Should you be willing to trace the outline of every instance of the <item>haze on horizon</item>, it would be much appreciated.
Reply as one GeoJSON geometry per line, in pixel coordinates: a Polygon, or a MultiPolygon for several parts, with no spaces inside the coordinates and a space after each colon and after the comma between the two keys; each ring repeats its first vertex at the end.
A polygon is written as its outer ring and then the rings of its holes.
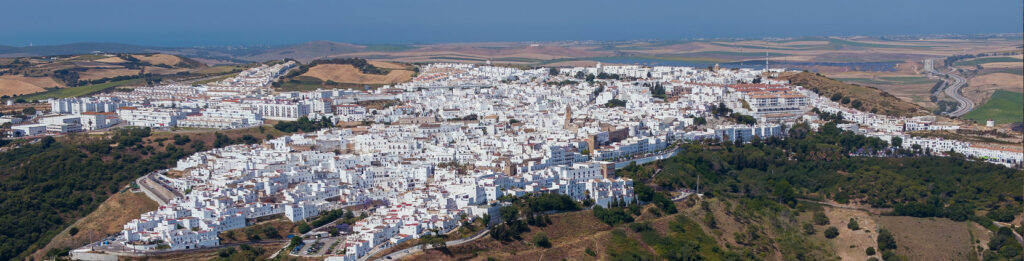
{"type": "Polygon", "coordinates": [[[515,41],[605,40],[792,37],[807,36],[926,34],[1017,33],[1024,31],[1021,1],[995,0],[964,1],[948,0],[929,1],[925,0],[891,1],[882,0],[848,1],[797,0],[787,1],[661,1],[657,0],[621,1],[596,0],[540,1],[466,1],[448,0],[426,1],[403,0],[389,1],[280,1],[276,0],[180,1],[131,1],[119,0],[85,1],[62,0],[46,1],[5,1],[0,20],[0,45],[22,46],[63,44],[78,42],[107,42],[157,46],[276,45],[322,40],[368,44],[515,41]]]}

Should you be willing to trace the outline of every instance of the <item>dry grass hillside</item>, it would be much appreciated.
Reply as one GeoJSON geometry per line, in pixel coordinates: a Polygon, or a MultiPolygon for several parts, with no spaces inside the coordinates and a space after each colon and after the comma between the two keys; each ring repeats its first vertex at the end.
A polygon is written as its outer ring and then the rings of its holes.
{"type": "Polygon", "coordinates": [[[132,57],[144,62],[151,64],[158,65],[164,65],[173,66],[181,62],[183,60],[178,57],[173,55],[163,54],[148,54],[146,55],[132,55],[132,57]]]}
{"type": "Polygon", "coordinates": [[[971,255],[976,255],[972,248],[974,244],[972,237],[977,241],[983,238],[987,241],[988,235],[973,235],[968,231],[972,223],[966,222],[955,222],[948,219],[938,218],[922,218],[891,216],[881,216],[876,219],[879,226],[892,232],[898,245],[897,253],[906,256],[912,260],[969,260],[971,255]]]}
{"type": "Polygon", "coordinates": [[[0,77],[0,96],[9,95],[9,96],[27,94],[46,91],[46,88],[60,87],[64,85],[48,77],[28,77],[17,75],[5,75],[0,77]]]}
{"type": "Polygon", "coordinates": [[[332,81],[342,83],[367,84],[388,84],[404,82],[410,80],[415,72],[408,70],[392,70],[386,74],[382,75],[372,74],[366,74],[361,72],[356,68],[351,65],[345,64],[321,64],[313,67],[307,72],[300,76],[305,76],[317,78],[323,81],[332,81]]]}
{"type": "Polygon", "coordinates": [[[977,104],[982,104],[989,99],[996,90],[1002,90],[1014,92],[1024,92],[1024,76],[1008,73],[995,73],[985,74],[973,77],[969,80],[968,87],[964,92],[964,96],[972,100],[977,104]]]}
{"type": "Polygon", "coordinates": [[[81,246],[108,235],[117,233],[122,230],[122,225],[146,212],[156,210],[160,204],[148,198],[144,193],[134,193],[129,191],[113,194],[94,211],[85,217],[77,221],[54,237],[45,247],[35,252],[32,256],[37,260],[42,260],[44,255],[52,249],[73,248],[81,246]],[[73,236],[68,232],[73,228],[77,228],[78,232],[73,236]]]}
{"type": "Polygon", "coordinates": [[[447,251],[430,250],[407,256],[401,260],[481,260],[494,258],[500,260],[621,260],[628,257],[657,260],[665,245],[658,245],[663,240],[675,240],[692,243],[695,248],[688,251],[688,255],[702,257],[709,260],[718,260],[730,255],[750,255],[765,260],[787,260],[795,258],[797,254],[813,259],[829,260],[836,258],[827,252],[832,249],[827,242],[813,241],[802,233],[794,233],[797,222],[791,214],[773,213],[767,209],[751,210],[735,199],[717,199],[708,199],[709,207],[705,210],[701,203],[691,200],[675,203],[680,212],[676,214],[655,214],[654,206],[648,206],[634,223],[610,226],[598,220],[591,210],[585,210],[551,215],[552,224],[545,227],[530,227],[530,231],[523,234],[521,241],[502,242],[486,237],[460,245],[448,247],[447,251]],[[549,237],[552,246],[545,248],[531,242],[534,236],[542,233],[549,237]],[[714,226],[707,222],[708,210],[714,217],[714,226]],[[637,229],[635,225],[642,225],[647,229],[637,229]]]}
{"type": "Polygon", "coordinates": [[[855,103],[852,101],[859,101],[862,103],[860,110],[874,112],[881,114],[892,116],[914,116],[929,115],[928,111],[916,104],[903,100],[876,88],[854,84],[844,83],[840,81],[829,78],[819,74],[806,72],[784,75],[781,78],[788,80],[795,85],[799,85],[817,92],[824,97],[830,97],[837,94],[850,98],[850,104],[855,103]]]}

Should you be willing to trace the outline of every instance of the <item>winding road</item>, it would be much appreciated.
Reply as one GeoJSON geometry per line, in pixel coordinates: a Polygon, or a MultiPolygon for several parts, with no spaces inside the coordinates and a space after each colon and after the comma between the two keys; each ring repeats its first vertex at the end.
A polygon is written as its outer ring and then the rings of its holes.
{"type": "Polygon", "coordinates": [[[948,116],[955,117],[961,116],[971,111],[975,106],[974,102],[961,95],[961,88],[963,88],[967,81],[963,76],[956,74],[956,69],[950,68],[949,72],[945,73],[938,72],[934,67],[934,59],[928,59],[924,61],[924,66],[923,70],[931,74],[938,76],[947,76],[947,79],[952,79],[952,83],[947,80],[946,86],[943,91],[946,95],[957,101],[959,105],[955,111],[947,113],[948,116]]]}
{"type": "MultiPolygon", "coordinates": [[[[417,245],[405,249],[399,250],[380,258],[374,260],[378,261],[396,260],[409,255],[419,252],[423,250],[421,245],[417,245]]],[[[455,246],[475,240],[481,238],[489,233],[490,229],[485,229],[478,232],[474,235],[468,238],[463,238],[446,241],[446,246],[455,246]]],[[[371,253],[370,253],[359,259],[360,260],[365,260],[384,249],[377,249],[371,253]]]]}

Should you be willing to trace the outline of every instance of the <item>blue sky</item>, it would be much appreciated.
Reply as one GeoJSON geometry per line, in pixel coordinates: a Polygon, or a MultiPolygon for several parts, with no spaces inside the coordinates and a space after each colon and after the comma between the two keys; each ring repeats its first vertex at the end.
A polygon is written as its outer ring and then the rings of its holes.
{"type": "Polygon", "coordinates": [[[595,0],[508,0],[504,1],[436,0],[405,1],[399,0],[326,1],[322,0],[180,0],[174,1],[152,0],[0,0],[0,44],[18,46],[59,44],[75,42],[110,42],[162,46],[230,45],[275,45],[324,40],[365,44],[510,41],[615,40],[654,39],[669,40],[695,38],[744,37],[750,38],[808,36],[1024,32],[1024,4],[1019,0],[794,0],[790,1],[736,0],[672,1],[641,0],[617,1],[595,0]]]}

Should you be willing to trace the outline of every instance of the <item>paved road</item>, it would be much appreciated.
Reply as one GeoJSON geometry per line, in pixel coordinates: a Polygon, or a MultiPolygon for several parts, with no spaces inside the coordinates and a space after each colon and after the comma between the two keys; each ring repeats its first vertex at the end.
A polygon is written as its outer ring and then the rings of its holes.
{"type": "Polygon", "coordinates": [[[162,205],[166,205],[171,199],[182,196],[175,189],[167,187],[167,186],[153,177],[152,172],[137,179],[136,182],[140,189],[149,197],[162,205]]]}
{"type": "MultiPolygon", "coordinates": [[[[1019,234],[1018,234],[1016,230],[1012,230],[1013,234],[1015,238],[1018,242],[1020,244],[1024,244],[1024,237],[1023,237],[1019,234]]],[[[992,221],[994,222],[992,223],[998,227],[1006,227],[1010,226],[1010,224],[996,221],[992,221]]]]}
{"type": "Polygon", "coordinates": [[[963,88],[967,81],[963,76],[956,74],[956,70],[951,68],[947,73],[940,72],[934,69],[934,59],[928,59],[924,61],[924,66],[923,70],[928,73],[938,76],[946,76],[953,81],[951,82],[947,81],[946,86],[943,91],[946,95],[952,98],[958,102],[957,110],[948,113],[947,115],[954,117],[959,117],[971,111],[975,106],[974,102],[961,95],[961,88],[963,88]]]}
{"type": "Polygon", "coordinates": [[[945,90],[946,95],[956,100],[959,104],[958,109],[948,114],[953,117],[958,117],[968,113],[974,108],[975,104],[969,99],[961,95],[962,90],[961,89],[966,83],[966,79],[961,76],[952,72],[954,71],[952,69],[947,75],[954,79],[954,83],[949,86],[945,90]]]}
{"type": "MultiPolygon", "coordinates": [[[[381,258],[376,259],[376,261],[397,260],[408,255],[416,253],[422,251],[421,246],[417,244],[417,246],[410,247],[405,249],[399,250],[381,258]]],[[[489,228],[484,230],[480,231],[472,237],[452,240],[446,242],[446,246],[454,246],[466,243],[481,238],[489,233],[489,228]]],[[[369,254],[364,257],[369,257],[373,254],[369,254]]]]}

